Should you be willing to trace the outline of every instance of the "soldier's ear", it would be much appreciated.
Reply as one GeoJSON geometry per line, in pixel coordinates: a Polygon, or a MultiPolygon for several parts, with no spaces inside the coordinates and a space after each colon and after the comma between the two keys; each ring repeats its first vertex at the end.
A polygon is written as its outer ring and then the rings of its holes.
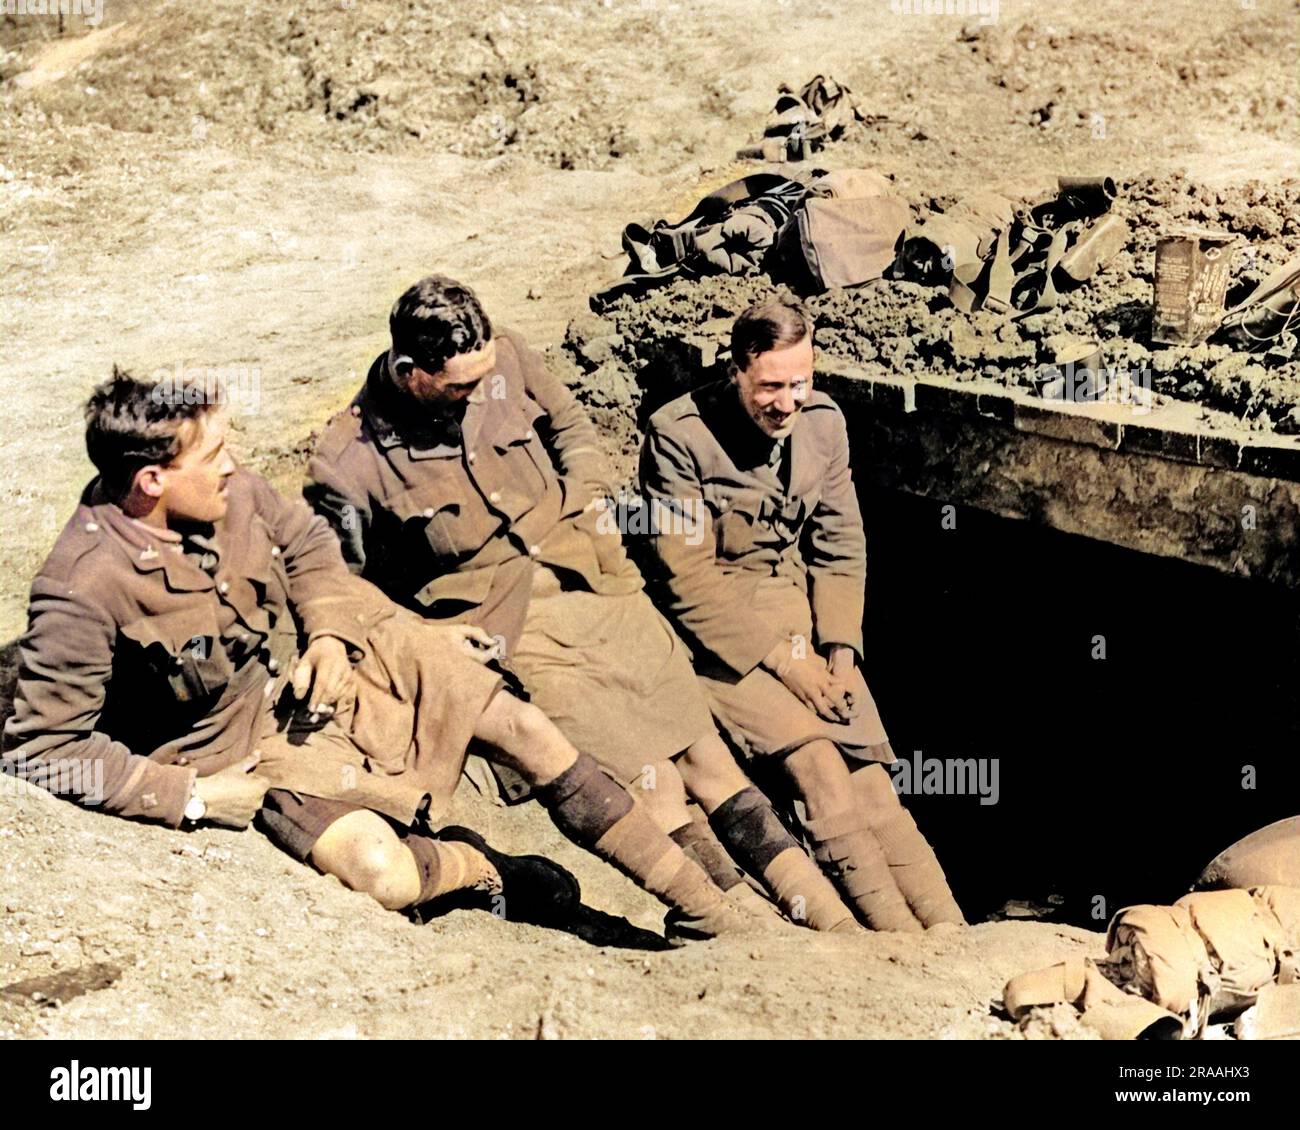
{"type": "Polygon", "coordinates": [[[132,492],[138,492],[152,499],[160,498],[165,488],[165,481],[163,475],[164,468],[160,465],[152,464],[139,469],[134,475],[131,488],[132,492]]]}

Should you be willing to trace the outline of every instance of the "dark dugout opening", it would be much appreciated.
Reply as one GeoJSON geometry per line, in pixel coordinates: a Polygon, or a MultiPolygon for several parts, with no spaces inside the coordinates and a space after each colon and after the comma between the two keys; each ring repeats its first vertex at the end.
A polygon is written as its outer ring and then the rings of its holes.
{"type": "Polygon", "coordinates": [[[1014,898],[1050,905],[1053,919],[1101,929],[1116,910],[1131,903],[1168,903],[1185,892],[1204,864],[1236,838],[1300,810],[1297,720],[1297,601],[1290,590],[959,506],[945,528],[943,502],[876,488],[862,469],[857,474],[868,541],[866,673],[900,759],[998,758],[998,803],[981,806],[979,795],[913,795],[903,798],[937,851],[968,917],[979,920],[1014,898]],[[1093,658],[1095,636],[1104,636],[1106,658],[1093,658]]]}

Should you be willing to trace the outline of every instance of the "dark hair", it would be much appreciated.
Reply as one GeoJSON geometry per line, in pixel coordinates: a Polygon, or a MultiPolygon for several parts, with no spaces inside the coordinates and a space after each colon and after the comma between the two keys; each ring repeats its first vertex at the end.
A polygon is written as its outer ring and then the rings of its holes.
{"type": "Polygon", "coordinates": [[[452,356],[478,350],[492,338],[491,323],[472,290],[444,276],[430,274],[406,290],[393,306],[389,320],[393,350],[400,355],[407,355],[425,372],[438,373],[452,356]]]}
{"type": "Polygon", "coordinates": [[[753,358],[777,348],[793,345],[814,334],[814,323],[805,306],[792,296],[780,294],[773,298],[750,307],[739,316],[733,326],[731,337],[731,359],[736,368],[745,369],[753,358]]]}
{"type": "Polygon", "coordinates": [[[142,382],[114,365],[111,378],[95,388],[85,406],[87,454],[100,473],[106,491],[115,498],[123,497],[130,488],[134,475],[142,468],[151,464],[168,465],[179,455],[188,437],[183,435],[188,425],[199,421],[214,404],[208,397],[177,395],[163,382],[142,382]]]}

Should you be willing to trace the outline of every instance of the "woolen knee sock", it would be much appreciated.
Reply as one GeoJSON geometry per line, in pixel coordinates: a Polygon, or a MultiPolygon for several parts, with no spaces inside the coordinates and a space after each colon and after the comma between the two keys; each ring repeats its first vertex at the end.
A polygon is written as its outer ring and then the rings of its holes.
{"type": "Polygon", "coordinates": [[[692,820],[686,824],[670,833],[670,838],[681,847],[687,857],[699,864],[718,888],[726,892],[745,882],[738,866],[715,836],[708,824],[701,821],[692,820]]]}
{"type": "Polygon", "coordinates": [[[806,820],[804,824],[814,845],[814,854],[849,900],[861,921],[877,930],[919,932],[925,929],[910,908],[893,877],[882,849],[862,812],[852,809],[827,817],[806,820]]]}
{"type": "Polygon", "coordinates": [[[691,861],[624,788],[603,772],[591,755],[580,753],[575,763],[555,780],[535,790],[536,798],[548,809],[557,827],[570,839],[605,859],[662,901],[695,916],[713,915],[723,903],[722,893],[699,865],[691,861]]]}
{"type": "Polygon", "coordinates": [[[884,854],[895,882],[918,919],[927,927],[942,922],[965,924],[964,916],[954,897],[934,851],[919,830],[910,812],[900,805],[882,811],[878,809],[870,812],[871,826],[884,854]]]}
{"type": "Polygon", "coordinates": [[[492,879],[493,870],[475,849],[466,843],[444,842],[420,835],[411,834],[403,842],[413,855],[420,877],[420,891],[413,905],[418,905],[445,894],[467,888],[478,890],[490,890],[499,885],[499,877],[492,879]]]}
{"type": "Polygon", "coordinates": [[[710,816],[710,823],[724,844],[747,871],[760,879],[789,918],[819,931],[846,930],[854,923],[853,915],[837,894],[834,887],[779,820],[766,797],[755,786],[749,786],[726,800],[710,816]]]}

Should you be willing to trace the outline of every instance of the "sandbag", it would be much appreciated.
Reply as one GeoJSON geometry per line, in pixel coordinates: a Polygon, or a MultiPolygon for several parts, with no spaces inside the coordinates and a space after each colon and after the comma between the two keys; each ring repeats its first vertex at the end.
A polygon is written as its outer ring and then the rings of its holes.
{"type": "Polygon", "coordinates": [[[1222,851],[1203,870],[1194,884],[1195,889],[1208,889],[1276,885],[1300,888],[1300,815],[1278,821],[1243,838],[1222,851]]]}
{"type": "Polygon", "coordinates": [[[1227,1012],[1236,1013],[1253,1003],[1260,988],[1273,980],[1277,970],[1277,948],[1282,941],[1280,925],[1267,906],[1260,906],[1244,889],[1193,893],[1178,900],[1176,905],[1185,907],[1195,930],[1204,939],[1218,980],[1210,996],[1209,1009],[1211,1016],[1227,1012]]]}
{"type": "Polygon", "coordinates": [[[1203,940],[1193,927],[1187,909],[1175,906],[1140,905],[1120,910],[1109,924],[1105,946],[1111,963],[1118,967],[1120,982],[1134,986],[1145,998],[1187,1019],[1195,1031],[1200,1032],[1208,1020],[1207,1003],[1215,980],[1213,966],[1203,940]]]}
{"type": "Polygon", "coordinates": [[[1300,1039],[1300,983],[1266,985],[1260,992],[1255,1005],[1240,1015],[1234,1026],[1234,1032],[1238,1039],[1300,1039]]]}

